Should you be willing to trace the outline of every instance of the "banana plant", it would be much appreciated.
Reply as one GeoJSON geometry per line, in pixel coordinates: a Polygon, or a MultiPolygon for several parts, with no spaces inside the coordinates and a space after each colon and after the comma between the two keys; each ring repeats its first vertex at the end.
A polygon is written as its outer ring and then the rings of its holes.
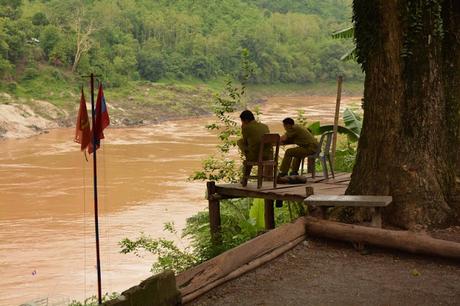
{"type": "MultiPolygon", "coordinates": [[[[343,119],[345,126],[339,125],[338,128],[338,133],[347,135],[350,142],[357,142],[359,139],[362,127],[362,119],[355,113],[350,109],[346,108],[343,114],[343,119]]],[[[320,135],[326,132],[333,131],[333,125],[325,125],[321,126],[320,122],[316,121],[311,124],[307,127],[312,133],[314,135],[320,135]]]]}

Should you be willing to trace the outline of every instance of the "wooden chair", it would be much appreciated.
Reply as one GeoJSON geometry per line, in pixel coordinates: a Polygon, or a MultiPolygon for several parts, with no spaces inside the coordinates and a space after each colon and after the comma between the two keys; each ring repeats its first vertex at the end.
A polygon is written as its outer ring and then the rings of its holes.
{"type": "Polygon", "coordinates": [[[244,160],[243,165],[243,178],[242,185],[246,187],[248,179],[253,178],[257,178],[257,189],[260,189],[264,178],[273,178],[273,188],[276,188],[277,181],[278,163],[278,159],[280,143],[280,134],[264,134],[261,140],[259,151],[258,161],[253,162],[244,160]],[[264,160],[263,158],[264,148],[267,146],[275,146],[275,150],[274,159],[264,160]],[[247,167],[251,167],[253,166],[257,166],[257,176],[251,176],[249,170],[248,172],[247,167]],[[273,170],[268,173],[264,173],[264,167],[270,166],[270,170],[273,170]]]}
{"type": "Polygon", "coordinates": [[[305,159],[312,160],[311,164],[309,163],[307,165],[312,165],[311,169],[312,173],[312,178],[315,178],[316,174],[315,163],[318,158],[321,163],[324,177],[327,179],[329,178],[327,165],[327,161],[329,164],[331,173],[333,178],[335,177],[330,155],[333,132],[332,131],[322,134],[318,145],[317,150],[314,154],[307,156],[301,160],[301,164],[300,171],[300,175],[302,175],[304,170],[304,165],[305,159]]]}

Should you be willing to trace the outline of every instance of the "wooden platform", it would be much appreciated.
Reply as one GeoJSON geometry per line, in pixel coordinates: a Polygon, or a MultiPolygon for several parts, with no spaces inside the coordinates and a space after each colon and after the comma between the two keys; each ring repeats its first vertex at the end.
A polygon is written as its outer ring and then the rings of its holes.
{"type": "Polygon", "coordinates": [[[220,215],[220,200],[234,198],[260,198],[265,199],[265,224],[267,229],[272,229],[275,227],[274,216],[274,201],[290,201],[303,202],[309,196],[314,194],[331,195],[343,195],[347,187],[350,180],[350,173],[337,173],[334,179],[330,178],[326,180],[323,176],[318,176],[314,179],[307,177],[307,184],[279,184],[275,189],[272,182],[264,182],[261,189],[257,189],[256,182],[250,182],[246,187],[242,187],[241,184],[216,184],[213,182],[207,182],[207,197],[209,204],[209,212],[211,232],[217,244],[221,224],[220,215]]]}

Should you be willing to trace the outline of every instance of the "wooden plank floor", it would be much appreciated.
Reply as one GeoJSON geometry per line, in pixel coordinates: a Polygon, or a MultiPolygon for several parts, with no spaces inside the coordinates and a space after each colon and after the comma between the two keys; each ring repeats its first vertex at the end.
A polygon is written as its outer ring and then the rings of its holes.
{"type": "Polygon", "coordinates": [[[273,188],[273,182],[264,182],[261,189],[257,189],[256,182],[251,181],[246,187],[242,187],[241,184],[220,184],[216,185],[216,193],[225,197],[254,197],[275,200],[280,200],[303,201],[308,194],[309,196],[312,192],[307,189],[313,188],[313,194],[339,195],[343,195],[347,187],[350,180],[350,173],[337,173],[333,180],[331,176],[327,181],[323,176],[318,176],[314,179],[307,177],[307,184],[278,184],[276,188],[273,188]]]}

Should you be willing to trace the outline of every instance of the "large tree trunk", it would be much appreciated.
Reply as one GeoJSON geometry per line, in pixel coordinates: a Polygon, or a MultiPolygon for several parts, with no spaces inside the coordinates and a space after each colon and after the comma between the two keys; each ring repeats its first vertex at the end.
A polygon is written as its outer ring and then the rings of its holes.
{"type": "Polygon", "coordinates": [[[364,119],[362,133],[359,143],[356,163],[347,194],[369,194],[392,195],[395,201],[384,213],[384,221],[406,228],[420,224],[432,227],[444,225],[456,220],[460,211],[455,201],[457,158],[459,143],[459,105],[460,101],[459,70],[460,9],[458,1],[452,0],[354,0],[355,33],[357,45],[358,59],[366,74],[364,96],[364,119]]]}

